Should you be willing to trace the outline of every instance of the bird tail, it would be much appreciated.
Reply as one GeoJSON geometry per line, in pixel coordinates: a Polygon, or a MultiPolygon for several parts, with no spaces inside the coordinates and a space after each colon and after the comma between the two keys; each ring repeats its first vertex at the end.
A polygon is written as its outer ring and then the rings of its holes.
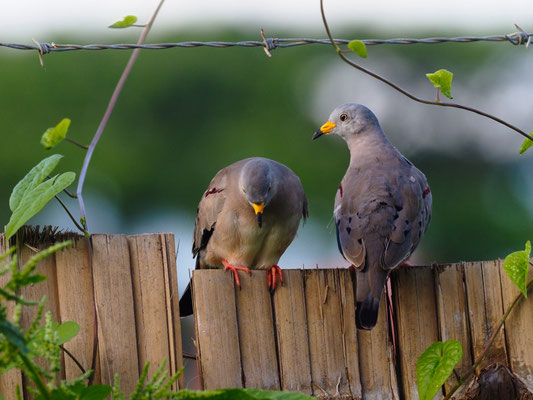
{"type": "Polygon", "coordinates": [[[363,272],[356,272],[356,325],[358,329],[370,330],[376,325],[377,321],[381,297],[388,273],[380,267],[370,268],[363,272]]]}

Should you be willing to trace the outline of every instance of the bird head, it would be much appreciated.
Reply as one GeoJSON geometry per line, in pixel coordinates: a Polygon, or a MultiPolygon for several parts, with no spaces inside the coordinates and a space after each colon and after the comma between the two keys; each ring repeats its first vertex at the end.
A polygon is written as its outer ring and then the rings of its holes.
{"type": "Polygon", "coordinates": [[[313,140],[325,134],[334,134],[342,137],[344,140],[349,141],[355,137],[368,132],[376,131],[374,128],[379,126],[378,120],[371,110],[362,105],[353,103],[348,103],[337,107],[333,111],[330,115],[328,121],[315,132],[312,138],[313,140]]]}
{"type": "Polygon", "coordinates": [[[259,227],[262,227],[262,222],[264,209],[268,204],[272,197],[275,188],[274,187],[272,179],[272,173],[268,164],[268,163],[261,159],[252,159],[246,163],[242,170],[239,181],[239,187],[241,192],[256,214],[259,227]]]}

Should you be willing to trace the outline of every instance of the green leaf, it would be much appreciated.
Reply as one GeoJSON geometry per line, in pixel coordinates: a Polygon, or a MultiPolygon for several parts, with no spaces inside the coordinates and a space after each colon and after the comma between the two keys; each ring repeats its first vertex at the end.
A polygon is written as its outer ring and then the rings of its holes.
{"type": "Polygon", "coordinates": [[[56,154],[42,160],[41,162],[31,169],[23,179],[17,183],[13,190],[9,200],[9,205],[12,212],[17,208],[21,200],[25,194],[30,191],[42,182],[55,168],[60,160],[63,156],[58,154],[56,154]]]}
{"type": "Polygon", "coordinates": [[[47,150],[53,147],[63,140],[66,136],[69,127],[72,120],[65,118],[59,122],[55,127],[48,128],[42,136],[41,139],[41,143],[47,150]]]}
{"type": "Polygon", "coordinates": [[[65,321],[57,328],[58,336],[58,340],[57,345],[61,345],[69,341],[75,337],[79,333],[80,327],[76,322],[70,321],[65,321]]]}
{"type": "Polygon", "coordinates": [[[420,400],[431,400],[451,374],[455,366],[461,361],[463,354],[461,343],[454,340],[449,340],[444,343],[440,342],[433,343],[425,350],[418,359],[416,368],[417,374],[417,384],[420,400]]]}
{"type": "Polygon", "coordinates": [[[363,41],[357,40],[353,40],[348,43],[348,47],[354,52],[358,55],[363,58],[367,58],[367,50],[366,46],[363,41]]]}
{"type": "MultiPolygon", "coordinates": [[[[520,148],[519,153],[522,154],[526,151],[531,147],[533,146],[533,141],[527,138],[526,138],[522,144],[520,148]]],[[[533,132],[530,132],[529,135],[532,136],[533,136],[533,132]]]]}
{"type": "Polygon", "coordinates": [[[129,27],[135,23],[136,21],[137,23],[137,17],[132,15],[127,15],[122,21],[118,21],[109,26],[109,28],[125,28],[129,27]]]}
{"type": "Polygon", "coordinates": [[[531,253],[531,244],[528,240],[525,246],[525,250],[512,253],[506,257],[502,265],[507,275],[523,294],[527,299],[527,289],[526,289],[530,255],[531,253]]]}
{"type": "Polygon", "coordinates": [[[103,400],[110,394],[112,390],[111,386],[99,384],[95,384],[87,387],[88,388],[84,389],[79,398],[79,400],[103,400]]]}
{"type": "Polygon", "coordinates": [[[13,213],[6,227],[6,241],[15,234],[18,229],[37,213],[56,195],[71,184],[75,178],[75,172],[67,172],[45,181],[41,183],[30,191],[25,193],[22,199],[13,213]]]}
{"type": "Polygon", "coordinates": [[[443,93],[448,98],[452,99],[451,92],[451,86],[453,77],[453,73],[450,72],[444,69],[441,69],[433,73],[428,73],[426,75],[433,85],[443,93]]]}
{"type": "Polygon", "coordinates": [[[21,353],[25,354],[28,352],[28,348],[26,346],[26,340],[24,336],[20,330],[16,326],[10,322],[6,320],[0,320],[0,334],[2,334],[8,342],[18,348],[21,353]]]}

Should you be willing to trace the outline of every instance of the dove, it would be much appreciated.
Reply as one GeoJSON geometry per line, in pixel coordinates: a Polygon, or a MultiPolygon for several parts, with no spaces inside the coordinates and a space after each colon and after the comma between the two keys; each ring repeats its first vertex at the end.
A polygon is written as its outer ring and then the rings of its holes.
{"type": "Polygon", "coordinates": [[[349,103],[337,107],[330,115],[328,121],[315,132],[312,138],[316,139],[324,135],[338,135],[346,142],[350,151],[350,164],[336,192],[334,208],[337,242],[340,253],[356,270],[356,324],[359,329],[371,329],[376,325],[382,292],[390,272],[404,263],[416,248],[429,225],[431,217],[432,198],[431,191],[424,174],[419,170],[390,143],[384,134],[376,117],[371,110],[360,104],[349,103]]]}
{"type": "MultiPolygon", "coordinates": [[[[192,251],[196,261],[196,269],[213,268],[222,268],[232,271],[236,284],[240,287],[239,271],[250,273],[251,269],[268,270],[268,287],[275,289],[278,274],[280,283],[284,280],[277,262],[295,237],[301,220],[308,218],[308,203],[300,180],[294,172],[283,164],[266,158],[255,157],[238,161],[220,170],[212,180],[203,195],[198,205],[192,251]]],[[[180,301],[180,315],[184,316],[192,313],[192,300],[189,286],[180,301]]]]}

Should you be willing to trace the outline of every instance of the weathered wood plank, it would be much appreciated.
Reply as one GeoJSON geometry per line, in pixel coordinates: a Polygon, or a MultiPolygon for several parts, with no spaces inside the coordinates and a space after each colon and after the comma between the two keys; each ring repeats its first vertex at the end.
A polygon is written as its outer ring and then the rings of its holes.
{"type": "Polygon", "coordinates": [[[283,286],[277,288],[274,294],[274,304],[281,385],[282,390],[297,391],[311,395],[313,392],[312,388],[307,327],[304,286],[303,281],[303,270],[283,270],[284,281],[283,286]]]}
{"type": "MultiPolygon", "coordinates": [[[[403,391],[406,399],[418,399],[418,393],[416,382],[416,367],[417,359],[427,347],[439,339],[436,313],[435,294],[433,270],[429,268],[400,268],[392,274],[392,282],[398,341],[397,345],[398,350],[403,391]]],[[[443,393],[439,393],[436,398],[441,398],[443,393]]]]}
{"type": "MultiPolygon", "coordinates": [[[[435,285],[437,292],[437,298],[438,318],[441,342],[451,339],[459,341],[462,345],[463,353],[462,361],[454,368],[459,376],[464,376],[471,365],[472,367],[471,350],[471,343],[468,322],[468,315],[466,305],[466,296],[463,279],[464,275],[463,266],[460,264],[447,264],[435,268],[435,285]]],[[[449,379],[445,382],[445,393],[448,393],[457,383],[456,375],[452,374],[449,379]]]]}
{"type": "Polygon", "coordinates": [[[115,373],[119,373],[121,388],[127,395],[133,391],[139,377],[137,343],[131,271],[127,238],[123,235],[110,235],[98,234],[91,237],[93,246],[94,258],[94,277],[95,293],[98,315],[99,360],[100,362],[102,383],[113,384],[115,373]]]}
{"type": "MultiPolygon", "coordinates": [[[[483,352],[490,338],[493,334],[495,328],[500,321],[503,315],[502,293],[499,266],[497,261],[488,261],[484,262],[464,263],[465,280],[472,345],[473,360],[477,360],[483,352]]],[[[502,330],[498,334],[486,357],[477,369],[477,374],[483,369],[494,363],[499,363],[503,365],[508,365],[505,343],[504,331],[502,330]]]]}
{"type": "MultiPolygon", "coordinates": [[[[61,317],[61,322],[74,321],[79,324],[80,330],[75,338],[64,345],[67,350],[74,355],[86,370],[90,370],[93,356],[93,347],[95,336],[94,306],[92,277],[88,252],[87,239],[81,238],[78,240],[74,240],[72,245],[68,250],[59,252],[56,255],[57,280],[58,284],[58,298],[61,317]],[[73,301],[73,291],[75,287],[75,301],[73,301]]],[[[69,357],[65,355],[65,372],[67,380],[80,376],[81,372],[77,365],[69,357]]],[[[100,383],[100,370],[94,372],[94,383],[100,383]]]]}
{"type": "Polygon", "coordinates": [[[198,358],[203,385],[204,389],[214,389],[226,387],[243,387],[241,361],[235,297],[234,279],[231,273],[220,270],[193,271],[192,277],[195,321],[196,326],[198,358]]]}
{"type": "Polygon", "coordinates": [[[269,390],[280,390],[280,383],[276,350],[271,296],[267,284],[267,271],[256,270],[250,275],[241,273],[240,277],[242,290],[236,289],[237,316],[239,332],[239,338],[243,377],[243,383],[245,387],[256,388],[261,388],[269,390]]]}
{"type": "MultiPolygon", "coordinates": [[[[0,376],[0,392],[3,396],[5,400],[16,400],[15,389],[17,385],[22,389],[23,380],[21,371],[17,369],[13,369],[1,375],[0,376]]],[[[0,237],[0,254],[4,254],[8,248],[5,241],[5,237],[2,233],[0,237]]],[[[8,320],[12,318],[15,307],[14,302],[8,302],[7,307],[8,320]]],[[[4,275],[0,275],[0,287],[6,285],[10,278],[11,274],[9,273],[4,275]]],[[[5,265],[6,260],[0,265],[5,265]]]]}
{"type": "Polygon", "coordinates": [[[339,282],[337,270],[305,270],[305,291],[309,341],[312,378],[315,394],[324,394],[333,395],[337,393],[342,396],[350,393],[344,359],[344,346],[342,334],[342,318],[339,291],[339,282]]]}
{"type": "MultiPolygon", "coordinates": [[[[533,331],[533,303],[530,298],[526,299],[522,298],[517,304],[507,319],[505,325],[505,334],[511,369],[524,383],[530,391],[533,391],[533,347],[532,343],[533,331]]],[[[501,268],[502,260],[499,260],[502,286],[502,293],[504,308],[506,312],[514,300],[521,293],[518,289],[501,268]]],[[[528,276],[532,275],[531,267],[528,276]]]]}

